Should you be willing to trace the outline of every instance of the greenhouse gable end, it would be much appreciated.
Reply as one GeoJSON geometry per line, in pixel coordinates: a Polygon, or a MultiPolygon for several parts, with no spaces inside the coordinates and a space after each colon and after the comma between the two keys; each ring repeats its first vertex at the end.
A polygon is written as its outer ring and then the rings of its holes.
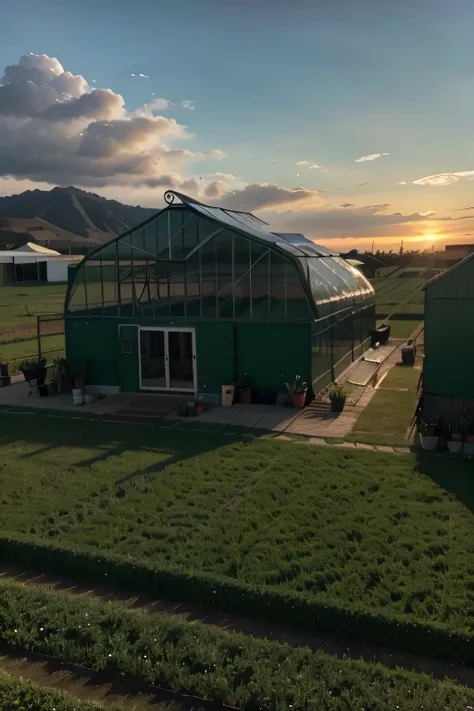
{"type": "Polygon", "coordinates": [[[166,207],[150,219],[94,251],[72,272],[65,306],[67,359],[72,369],[87,361],[88,382],[105,392],[172,391],[219,395],[222,385],[240,380],[247,375],[255,389],[279,388],[283,380],[299,375],[309,381],[317,393],[369,346],[369,330],[375,323],[374,292],[369,282],[355,267],[333,252],[299,235],[272,232],[267,224],[252,214],[204,205],[175,191],[165,193],[166,207]]]}

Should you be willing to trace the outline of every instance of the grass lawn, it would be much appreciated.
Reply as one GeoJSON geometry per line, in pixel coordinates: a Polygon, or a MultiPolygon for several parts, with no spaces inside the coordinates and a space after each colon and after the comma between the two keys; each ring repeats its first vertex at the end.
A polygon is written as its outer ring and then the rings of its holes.
{"type": "Polygon", "coordinates": [[[368,405],[359,416],[350,434],[345,438],[349,441],[396,446],[406,446],[408,442],[406,436],[409,427],[416,407],[417,388],[421,372],[421,363],[418,359],[415,367],[399,365],[393,366],[382,380],[368,405]]]}
{"type": "Polygon", "coordinates": [[[397,339],[408,339],[419,324],[421,322],[416,320],[410,319],[405,320],[399,319],[391,320],[382,320],[377,324],[385,323],[391,326],[391,332],[390,337],[397,339]]]}
{"type": "Polygon", "coordinates": [[[309,601],[367,611],[399,620],[420,620],[454,631],[472,631],[474,603],[474,549],[466,543],[474,539],[474,492],[471,462],[462,460],[449,461],[449,468],[444,459],[419,455],[389,455],[264,440],[233,440],[227,436],[179,430],[4,413],[0,415],[0,529],[3,535],[89,553],[94,552],[172,569],[211,575],[215,579],[274,592],[278,595],[295,594],[309,601]]]}
{"type": "MultiPolygon", "coordinates": [[[[0,287],[0,360],[16,361],[16,365],[24,358],[33,354],[37,353],[37,344],[36,331],[37,327],[36,316],[40,314],[54,314],[63,312],[66,289],[66,285],[41,285],[37,286],[29,285],[24,286],[20,285],[5,287],[0,287]]],[[[42,348],[44,352],[51,350],[57,351],[51,357],[59,357],[63,354],[60,350],[64,348],[64,335],[56,333],[60,325],[59,323],[43,324],[43,333],[52,333],[42,338],[42,348]]],[[[10,369],[14,373],[14,367],[10,369]]]]}

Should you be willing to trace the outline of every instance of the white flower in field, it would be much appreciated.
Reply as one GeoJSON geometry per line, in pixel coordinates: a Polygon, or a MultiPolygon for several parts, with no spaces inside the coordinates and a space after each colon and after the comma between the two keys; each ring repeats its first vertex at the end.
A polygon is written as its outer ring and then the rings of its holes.
{"type": "Polygon", "coordinates": [[[112,654],[109,654],[109,657],[112,657],[112,654]]]}
{"type": "Polygon", "coordinates": [[[16,633],[19,631],[16,629],[13,631],[16,633]]]}
{"type": "Polygon", "coordinates": [[[43,631],[43,627],[42,628],[41,626],[40,631],[43,631]]]}

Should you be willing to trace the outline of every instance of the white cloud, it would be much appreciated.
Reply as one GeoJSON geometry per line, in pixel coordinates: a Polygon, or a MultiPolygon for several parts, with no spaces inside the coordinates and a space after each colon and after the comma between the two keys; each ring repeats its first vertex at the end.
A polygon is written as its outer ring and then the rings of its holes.
{"type": "Polygon", "coordinates": [[[435,214],[435,212],[433,211],[425,211],[427,212],[418,213],[423,217],[429,217],[435,214]]]}
{"type": "Polygon", "coordinates": [[[387,156],[390,154],[385,152],[383,153],[375,153],[360,157],[353,162],[359,163],[364,162],[373,161],[383,156],[387,156]]]}
{"type": "Polygon", "coordinates": [[[195,100],[191,100],[187,99],[182,101],[181,102],[181,107],[190,110],[195,110],[195,106],[196,102],[195,100]]]}
{"type": "Polygon", "coordinates": [[[474,170],[467,171],[463,171],[450,173],[442,173],[424,177],[413,181],[413,184],[419,185],[438,186],[447,186],[458,182],[460,178],[474,175],[474,170]]]}
{"type": "Polygon", "coordinates": [[[221,151],[212,149],[197,152],[169,145],[169,141],[190,139],[187,128],[176,121],[156,114],[172,105],[167,99],[156,98],[136,111],[129,113],[122,96],[109,89],[91,87],[84,77],[65,71],[58,59],[42,55],[29,54],[20,58],[18,63],[6,67],[0,83],[0,176],[61,185],[75,184],[84,187],[97,187],[107,185],[179,185],[184,179],[179,172],[198,160],[219,159],[225,155],[221,151]]]}
{"type": "Polygon", "coordinates": [[[368,181],[357,184],[360,186],[370,185],[370,182],[366,182],[368,181]]]}
{"type": "Polygon", "coordinates": [[[406,181],[401,181],[396,183],[398,184],[396,185],[405,185],[407,184],[406,181]]]}
{"type": "Polygon", "coordinates": [[[319,165],[308,160],[302,160],[304,161],[300,161],[296,162],[296,166],[297,165],[305,167],[308,167],[308,169],[322,169],[322,166],[319,165]]]}
{"type": "Polygon", "coordinates": [[[138,76],[142,78],[144,78],[149,79],[150,77],[142,73],[141,72],[138,76]]]}

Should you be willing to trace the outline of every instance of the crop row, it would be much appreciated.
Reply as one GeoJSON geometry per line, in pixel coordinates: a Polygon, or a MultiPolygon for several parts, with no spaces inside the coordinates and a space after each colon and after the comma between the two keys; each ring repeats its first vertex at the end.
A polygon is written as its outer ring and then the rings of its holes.
{"type": "Polygon", "coordinates": [[[0,560],[15,563],[46,572],[70,576],[77,579],[111,583],[121,589],[142,590],[154,595],[173,600],[183,599],[212,605],[262,619],[279,620],[307,629],[334,633],[346,638],[350,637],[420,653],[431,657],[457,660],[474,667],[474,635],[469,633],[454,633],[436,622],[424,623],[384,617],[378,614],[308,600],[298,593],[259,588],[206,574],[191,573],[175,568],[160,569],[144,563],[120,560],[109,557],[69,551],[46,545],[40,546],[12,539],[0,538],[0,560]]]}
{"type": "MultiPolygon", "coordinates": [[[[81,701],[70,695],[60,691],[43,687],[37,684],[21,678],[12,677],[0,671],[0,711],[99,711],[104,709],[103,705],[81,701]]],[[[119,707],[123,711],[123,707],[113,706],[107,704],[107,711],[119,711],[119,707]]]]}
{"type": "Polygon", "coordinates": [[[424,675],[388,669],[380,665],[332,657],[321,652],[313,653],[308,648],[296,648],[231,632],[197,622],[189,622],[159,613],[154,615],[128,609],[124,605],[87,598],[70,597],[66,594],[26,588],[19,584],[2,581],[0,585],[0,635],[3,641],[19,648],[52,655],[70,663],[79,663],[96,670],[119,674],[143,684],[158,686],[250,710],[293,711],[347,710],[394,711],[401,708],[405,711],[446,709],[460,711],[474,704],[474,692],[449,681],[437,682],[424,675]]]}

